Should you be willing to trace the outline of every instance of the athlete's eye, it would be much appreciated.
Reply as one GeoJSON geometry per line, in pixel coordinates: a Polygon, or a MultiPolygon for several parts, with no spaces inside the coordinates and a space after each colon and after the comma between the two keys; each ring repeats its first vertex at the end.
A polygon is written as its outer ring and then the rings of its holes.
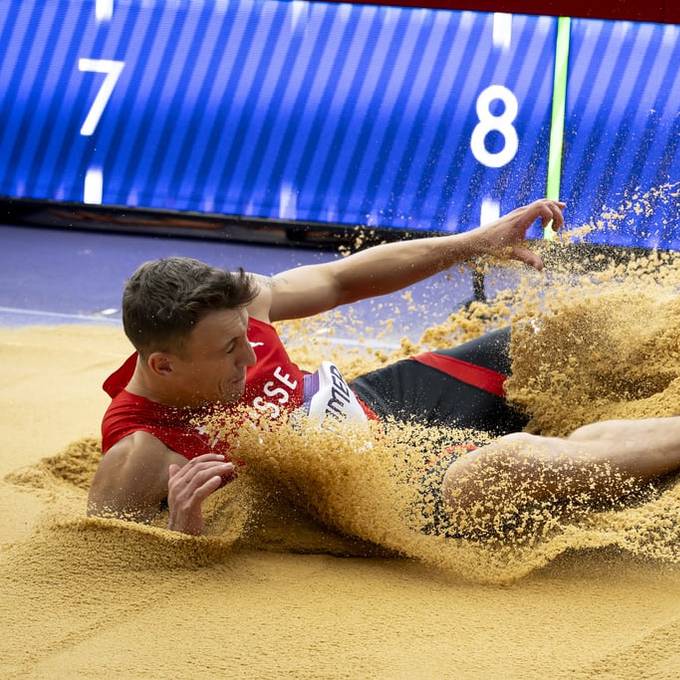
{"type": "Polygon", "coordinates": [[[236,346],[236,344],[237,343],[233,342],[229,344],[226,349],[226,353],[229,354],[233,353],[234,350],[236,346]]]}

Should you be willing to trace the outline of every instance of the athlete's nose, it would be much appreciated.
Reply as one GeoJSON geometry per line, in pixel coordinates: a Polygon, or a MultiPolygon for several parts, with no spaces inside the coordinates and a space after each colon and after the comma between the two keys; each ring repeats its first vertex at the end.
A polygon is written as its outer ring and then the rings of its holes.
{"type": "Polygon", "coordinates": [[[256,355],[252,347],[249,342],[245,343],[246,350],[241,365],[247,367],[255,365],[257,361],[256,355]]]}

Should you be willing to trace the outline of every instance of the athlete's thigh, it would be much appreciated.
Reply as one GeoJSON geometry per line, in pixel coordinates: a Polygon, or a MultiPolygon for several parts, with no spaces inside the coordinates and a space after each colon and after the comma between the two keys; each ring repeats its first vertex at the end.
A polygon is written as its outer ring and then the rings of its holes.
{"type": "Polygon", "coordinates": [[[359,377],[350,386],[382,419],[391,416],[398,420],[412,421],[431,426],[441,425],[463,428],[471,428],[499,435],[521,430],[527,422],[526,418],[510,406],[503,397],[466,383],[437,369],[414,360],[403,360],[359,377]]]}
{"type": "Polygon", "coordinates": [[[511,330],[509,326],[501,329],[487,333],[463,344],[452,348],[436,349],[435,353],[453,357],[477,365],[485,367],[507,376],[511,374],[510,345],[511,330]]]}

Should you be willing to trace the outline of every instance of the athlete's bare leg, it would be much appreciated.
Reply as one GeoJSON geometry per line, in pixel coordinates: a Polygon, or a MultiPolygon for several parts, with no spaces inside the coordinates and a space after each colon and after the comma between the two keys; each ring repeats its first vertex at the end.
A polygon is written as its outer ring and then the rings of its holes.
{"type": "Polygon", "coordinates": [[[443,491],[445,500],[454,514],[473,530],[485,530],[484,523],[492,524],[498,515],[498,507],[506,517],[508,508],[526,509],[533,504],[567,501],[571,499],[596,502],[612,500],[659,477],[680,470],[680,417],[636,420],[603,421],[579,428],[566,438],[545,437],[521,433],[507,435],[456,460],[449,468],[444,479],[443,491]]]}

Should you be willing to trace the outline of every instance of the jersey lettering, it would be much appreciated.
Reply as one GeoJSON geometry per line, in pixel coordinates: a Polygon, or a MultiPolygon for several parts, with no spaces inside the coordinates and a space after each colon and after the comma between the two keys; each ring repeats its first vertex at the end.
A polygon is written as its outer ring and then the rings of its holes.
{"type": "Polygon", "coordinates": [[[277,366],[274,372],[274,376],[291,390],[294,390],[297,386],[298,382],[295,380],[291,381],[289,374],[283,375],[281,374],[282,370],[282,366],[277,366]]]}
{"type": "Polygon", "coordinates": [[[254,408],[261,413],[266,413],[269,409],[271,412],[271,417],[275,419],[280,415],[281,409],[275,404],[271,402],[265,401],[263,397],[259,396],[254,399],[252,403],[254,408]]]}
{"type": "Polygon", "coordinates": [[[288,402],[290,398],[289,393],[282,387],[278,387],[274,388],[275,383],[273,381],[269,381],[263,386],[263,391],[266,396],[273,398],[279,396],[278,400],[277,400],[279,404],[284,404],[288,402]]]}
{"type": "Polygon", "coordinates": [[[291,378],[289,374],[283,372],[283,367],[279,365],[273,370],[273,375],[276,380],[269,380],[265,382],[262,388],[262,392],[268,400],[261,396],[256,397],[252,402],[255,409],[262,413],[269,412],[270,416],[274,419],[278,418],[281,413],[281,407],[288,403],[291,399],[293,392],[298,385],[298,381],[291,378]]]}

